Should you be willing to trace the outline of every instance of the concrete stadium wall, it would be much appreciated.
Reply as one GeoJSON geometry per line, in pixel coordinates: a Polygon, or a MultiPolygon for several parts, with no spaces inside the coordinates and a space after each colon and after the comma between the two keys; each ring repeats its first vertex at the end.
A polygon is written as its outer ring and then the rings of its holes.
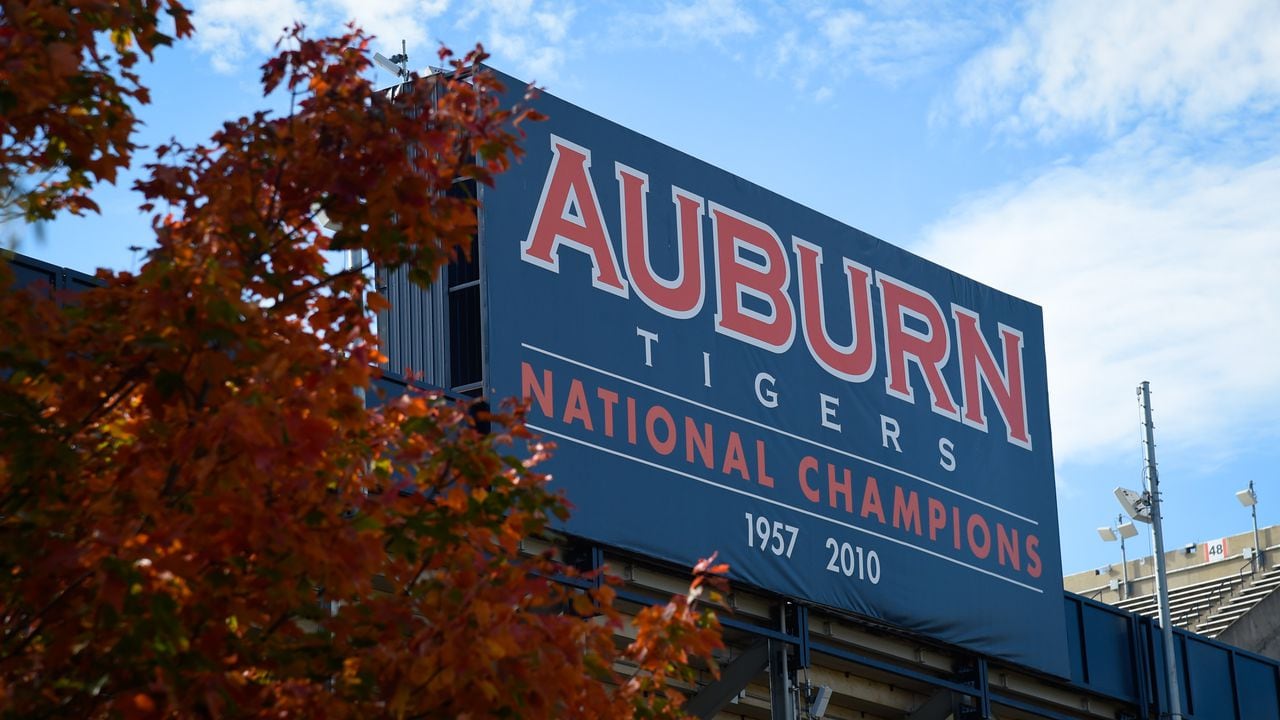
{"type": "MultiPolygon", "coordinates": [[[[1214,579],[1249,573],[1249,562],[1243,558],[1243,550],[1254,546],[1253,532],[1249,531],[1224,538],[1227,546],[1227,559],[1207,563],[1204,553],[1204,541],[1197,541],[1194,552],[1188,553],[1185,545],[1166,551],[1165,557],[1170,590],[1214,579]]],[[[1119,561],[1119,543],[1108,543],[1114,546],[1117,562],[1095,569],[1064,576],[1064,589],[1111,605],[1122,600],[1121,591],[1109,588],[1110,581],[1122,582],[1124,567],[1119,561]]],[[[1129,598],[1155,593],[1153,556],[1149,553],[1140,554],[1148,545],[1146,536],[1140,536],[1127,542],[1129,560],[1127,564],[1129,583],[1129,598]]],[[[1261,543],[1266,549],[1265,560],[1270,565],[1280,564],[1280,525],[1258,529],[1261,543]]]]}

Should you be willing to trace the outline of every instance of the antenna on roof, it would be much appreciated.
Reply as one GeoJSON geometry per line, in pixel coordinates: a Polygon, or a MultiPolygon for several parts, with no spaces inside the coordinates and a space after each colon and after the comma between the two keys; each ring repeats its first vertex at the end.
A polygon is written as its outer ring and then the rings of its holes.
{"type": "Polygon", "coordinates": [[[408,80],[410,75],[408,68],[408,58],[406,46],[406,41],[402,39],[402,52],[388,58],[380,53],[375,52],[373,58],[375,63],[384,69],[394,74],[402,80],[408,80]]]}

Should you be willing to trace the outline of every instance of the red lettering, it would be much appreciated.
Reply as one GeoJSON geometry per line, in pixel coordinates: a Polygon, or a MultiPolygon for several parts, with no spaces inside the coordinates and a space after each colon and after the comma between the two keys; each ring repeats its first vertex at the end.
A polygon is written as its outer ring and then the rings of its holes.
{"type": "Polygon", "coordinates": [[[655,405],[649,409],[646,415],[646,432],[649,443],[658,454],[669,455],[673,451],[676,443],[676,430],[674,421],[670,413],[664,407],[655,405]],[[665,426],[665,438],[660,441],[657,436],[656,426],[659,421],[665,426]]]}
{"type": "Polygon", "coordinates": [[[582,382],[576,378],[572,380],[562,421],[568,426],[576,420],[581,421],[587,431],[593,431],[593,423],[587,407],[586,395],[582,382]]]}
{"type": "Polygon", "coordinates": [[[1028,534],[1025,539],[1025,549],[1028,560],[1026,572],[1033,578],[1040,578],[1042,571],[1042,564],[1041,559],[1037,551],[1039,541],[1037,536],[1028,534]]]}
{"type": "Polygon", "coordinates": [[[672,191],[677,213],[678,271],[675,279],[668,281],[658,276],[653,269],[650,260],[651,249],[648,231],[647,201],[648,179],[646,175],[618,163],[615,167],[619,184],[622,220],[623,259],[627,274],[641,299],[654,310],[676,318],[693,318],[701,309],[704,298],[703,245],[701,232],[703,212],[703,199],[674,187],[672,191]]]}
{"type": "Polygon", "coordinates": [[[876,515],[881,524],[885,524],[886,520],[878,488],[877,480],[872,476],[868,476],[864,490],[864,494],[860,513],[862,518],[866,518],[872,514],[876,515]]]}
{"type": "Polygon", "coordinates": [[[697,426],[692,418],[685,417],[685,426],[686,461],[690,463],[694,463],[694,453],[696,449],[704,465],[709,469],[714,468],[713,445],[713,432],[711,423],[703,423],[703,433],[699,434],[697,426]]]}
{"type": "Polygon", "coordinates": [[[904,497],[903,489],[899,486],[895,486],[892,520],[895,528],[911,529],[914,524],[914,532],[917,536],[922,534],[920,508],[918,495],[916,491],[912,491],[904,497]]]}
{"type": "Polygon", "coordinates": [[[551,371],[544,369],[542,373],[542,382],[539,384],[533,370],[528,362],[521,362],[522,387],[521,394],[524,401],[535,399],[544,417],[554,418],[554,411],[552,387],[553,377],[551,371]]]}
{"type": "Polygon", "coordinates": [[[628,425],[627,423],[628,442],[633,445],[637,445],[637,411],[635,398],[628,397],[626,404],[628,425]]]}
{"type": "Polygon", "coordinates": [[[765,446],[763,440],[756,440],[756,453],[757,483],[764,487],[774,487],[774,478],[766,473],[766,465],[765,446]]]}
{"type": "Polygon", "coordinates": [[[842,482],[836,482],[836,469],[834,465],[828,464],[828,498],[831,508],[837,508],[837,496],[844,495],[845,512],[852,514],[853,510],[852,487],[851,471],[847,468],[842,469],[842,482]]]}
{"type": "Polygon", "coordinates": [[[812,487],[809,483],[806,475],[811,472],[816,472],[818,465],[818,461],[813,456],[804,456],[800,462],[798,468],[798,478],[803,493],[810,502],[816,503],[820,501],[820,491],[812,487]]]}
{"type": "Polygon", "coordinates": [[[562,243],[583,252],[590,257],[594,270],[592,282],[596,288],[624,297],[628,297],[628,287],[621,275],[590,174],[590,151],[551,134],[552,159],[537,210],[527,238],[521,245],[521,257],[524,261],[559,273],[559,248],[562,243]]]}
{"type": "Polygon", "coordinates": [[[927,503],[929,539],[936,542],[938,530],[942,529],[946,527],[946,511],[943,503],[933,498],[928,498],[927,503]]]}
{"type": "Polygon", "coordinates": [[[608,437],[613,437],[614,433],[614,428],[613,409],[619,398],[617,393],[601,388],[597,388],[597,397],[603,402],[604,408],[604,434],[608,437]]]}
{"type": "Polygon", "coordinates": [[[1006,529],[1002,523],[996,523],[996,530],[998,563],[1002,566],[1006,565],[1006,558],[1015,570],[1019,570],[1021,565],[1018,529],[1006,529]]]}
{"type": "Polygon", "coordinates": [[[731,470],[738,472],[744,480],[751,481],[740,436],[737,432],[731,431],[728,437],[722,469],[723,474],[729,474],[731,470]]]}
{"type": "Polygon", "coordinates": [[[957,328],[957,345],[960,358],[964,423],[987,432],[987,422],[983,402],[982,385],[986,387],[994,399],[1007,428],[1007,441],[1030,450],[1031,443],[1027,427],[1027,412],[1022,367],[1023,336],[1021,332],[1002,324],[998,325],[1002,347],[1004,371],[1000,370],[993,353],[979,327],[979,315],[953,304],[952,312],[957,328]]]}
{"type": "Polygon", "coordinates": [[[949,333],[940,308],[930,294],[881,273],[877,273],[877,283],[880,288],[885,332],[887,365],[886,393],[914,404],[914,396],[909,377],[908,362],[914,362],[920,369],[931,396],[933,410],[952,419],[959,419],[959,413],[941,373],[950,353],[949,333]],[[908,316],[925,327],[924,333],[907,323],[908,316]]]}
{"type": "Polygon", "coordinates": [[[989,556],[991,548],[991,534],[986,519],[974,512],[969,518],[966,525],[966,534],[970,551],[981,560],[989,556]],[[981,543],[975,538],[975,529],[980,529],[982,534],[981,543]]]}
{"type": "Polygon", "coordinates": [[[811,355],[823,368],[836,377],[853,382],[865,381],[872,373],[876,363],[875,342],[871,314],[870,286],[871,270],[849,259],[844,259],[844,270],[849,282],[850,328],[851,341],[845,345],[837,345],[827,333],[826,312],[821,281],[822,249],[818,246],[793,236],[792,244],[797,260],[797,271],[800,294],[800,314],[804,337],[811,355]]]}
{"type": "Polygon", "coordinates": [[[787,291],[790,281],[790,268],[781,242],[773,230],[766,225],[711,202],[717,280],[718,306],[715,318],[716,331],[755,346],[778,353],[785,352],[794,340],[795,328],[794,309],[787,291]],[[744,295],[769,307],[767,315],[744,304],[744,295]],[[764,260],[745,259],[739,250],[744,250],[764,260]]]}

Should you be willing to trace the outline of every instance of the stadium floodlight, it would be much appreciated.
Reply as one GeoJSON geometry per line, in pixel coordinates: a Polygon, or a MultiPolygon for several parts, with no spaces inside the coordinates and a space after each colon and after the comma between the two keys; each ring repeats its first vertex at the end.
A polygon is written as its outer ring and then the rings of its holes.
{"type": "Polygon", "coordinates": [[[1235,495],[1240,504],[1245,507],[1252,507],[1256,505],[1256,495],[1252,488],[1252,481],[1251,486],[1243,490],[1237,491],[1235,495]]]}
{"type": "Polygon", "coordinates": [[[830,702],[833,692],[832,688],[828,686],[822,685],[815,688],[815,696],[813,701],[810,706],[809,715],[813,720],[822,720],[830,702]]]}
{"type": "Polygon", "coordinates": [[[375,52],[373,59],[379,66],[401,78],[407,77],[408,72],[403,64],[407,62],[407,57],[403,54],[395,54],[390,59],[380,53],[375,52]]]}
{"type": "Polygon", "coordinates": [[[1152,524],[1151,504],[1150,493],[1145,491],[1141,493],[1117,486],[1113,492],[1125,511],[1132,519],[1148,524],[1152,524]]]}
{"type": "Polygon", "coordinates": [[[406,41],[402,39],[402,52],[393,55],[389,58],[377,52],[374,53],[373,58],[374,62],[384,69],[396,75],[398,79],[404,80],[408,80],[410,76],[408,69],[408,56],[406,46],[406,41]]]}
{"type": "Polygon", "coordinates": [[[395,83],[385,88],[378,89],[380,93],[385,92],[389,97],[393,97],[405,87],[413,77],[408,65],[408,55],[406,47],[406,43],[403,39],[401,52],[388,57],[378,52],[374,53],[372,59],[374,64],[384,70],[391,73],[395,78],[395,83]]]}
{"type": "Polygon", "coordinates": [[[332,232],[336,232],[340,230],[341,226],[330,218],[324,210],[320,207],[318,203],[314,203],[312,207],[313,214],[315,224],[326,230],[332,232]]]}
{"type": "MultiPolygon", "coordinates": [[[[1108,542],[1113,542],[1119,540],[1122,554],[1122,573],[1123,577],[1121,599],[1128,599],[1129,593],[1128,586],[1127,555],[1124,541],[1137,535],[1137,531],[1132,522],[1125,522],[1123,514],[1116,517],[1116,525],[1096,528],[1101,540],[1108,542]]],[[[1117,590],[1114,581],[1110,586],[1113,591],[1117,590]]],[[[1117,488],[1117,494],[1121,491],[1117,488]]]]}
{"type": "Polygon", "coordinates": [[[1254,539],[1253,568],[1256,573],[1264,566],[1262,555],[1264,550],[1261,544],[1257,521],[1257,497],[1252,479],[1247,488],[1236,492],[1235,496],[1242,506],[1250,508],[1252,517],[1254,539]]]}

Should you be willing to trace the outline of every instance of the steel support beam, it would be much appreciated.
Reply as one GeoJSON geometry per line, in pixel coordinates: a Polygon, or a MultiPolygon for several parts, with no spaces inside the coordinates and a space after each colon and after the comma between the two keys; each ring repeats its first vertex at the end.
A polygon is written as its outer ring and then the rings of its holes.
{"type": "Polygon", "coordinates": [[[962,670],[958,675],[957,679],[973,689],[973,693],[965,693],[974,700],[974,705],[962,704],[957,707],[955,713],[958,720],[966,720],[973,719],[988,720],[992,717],[990,696],[988,680],[987,664],[985,658],[977,658],[973,663],[962,670]]]}
{"type": "Polygon", "coordinates": [[[796,720],[796,706],[792,680],[788,665],[789,643],[769,640],[769,669],[771,712],[772,720],[796,720]]]}
{"type": "Polygon", "coordinates": [[[696,694],[690,698],[685,707],[686,712],[703,720],[710,720],[726,706],[746,687],[749,682],[763,671],[768,664],[770,657],[769,649],[770,642],[766,639],[759,639],[723,669],[718,680],[704,687],[696,694]]]}
{"type": "Polygon", "coordinates": [[[920,706],[905,715],[904,720],[945,720],[953,715],[955,711],[956,701],[952,692],[946,689],[939,689],[929,699],[920,706]]]}

